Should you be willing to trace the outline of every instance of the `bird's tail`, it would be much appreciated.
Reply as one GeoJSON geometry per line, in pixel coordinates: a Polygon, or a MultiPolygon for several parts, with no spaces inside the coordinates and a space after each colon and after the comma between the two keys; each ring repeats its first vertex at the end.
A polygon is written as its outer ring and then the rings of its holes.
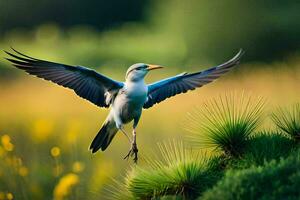
{"type": "Polygon", "coordinates": [[[106,120],[102,126],[100,130],[92,142],[90,146],[90,150],[94,153],[96,152],[100,149],[103,151],[107,148],[118,131],[114,121],[112,120],[106,120]]]}

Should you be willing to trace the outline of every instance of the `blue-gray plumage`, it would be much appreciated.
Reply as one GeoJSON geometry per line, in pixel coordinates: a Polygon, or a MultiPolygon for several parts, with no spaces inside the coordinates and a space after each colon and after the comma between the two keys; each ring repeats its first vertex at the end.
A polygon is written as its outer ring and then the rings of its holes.
{"type": "Polygon", "coordinates": [[[237,55],[225,63],[215,67],[210,68],[206,70],[194,73],[184,73],[147,85],[145,84],[144,79],[148,72],[154,69],[163,68],[160,66],[141,63],[132,65],[126,72],[125,82],[119,82],[111,79],[93,70],[79,66],[73,66],[51,62],[30,57],[13,49],[15,54],[4,51],[13,58],[5,58],[9,61],[16,67],[38,77],[51,81],[60,85],[74,90],[76,94],[85,99],[100,107],[111,107],[110,113],[103,124],[99,132],[91,143],[90,148],[93,153],[100,149],[103,151],[108,147],[116,133],[120,130],[124,133],[131,143],[131,148],[125,159],[130,156],[134,156],[134,161],[137,162],[136,127],[140,118],[143,108],[147,109],[160,102],[174,95],[193,90],[213,81],[231,69],[238,64],[243,53],[241,49],[237,55]],[[129,138],[128,134],[124,131],[123,126],[133,120],[133,139],[129,138]]]}

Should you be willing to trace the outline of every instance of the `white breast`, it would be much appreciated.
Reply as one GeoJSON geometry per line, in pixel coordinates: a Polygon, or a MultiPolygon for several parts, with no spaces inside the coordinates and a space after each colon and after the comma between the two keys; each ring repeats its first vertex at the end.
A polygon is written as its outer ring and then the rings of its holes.
{"type": "Polygon", "coordinates": [[[118,123],[126,123],[132,120],[137,117],[139,117],[142,111],[143,106],[147,98],[147,95],[148,89],[144,82],[132,82],[130,83],[126,82],[124,86],[125,87],[121,89],[114,102],[112,108],[114,115],[115,121],[118,123]]]}
{"type": "Polygon", "coordinates": [[[147,97],[148,88],[146,84],[145,84],[143,80],[141,81],[136,82],[132,82],[130,81],[125,83],[125,85],[124,89],[127,97],[130,99],[134,100],[139,101],[139,100],[145,102],[145,101],[147,97]]]}

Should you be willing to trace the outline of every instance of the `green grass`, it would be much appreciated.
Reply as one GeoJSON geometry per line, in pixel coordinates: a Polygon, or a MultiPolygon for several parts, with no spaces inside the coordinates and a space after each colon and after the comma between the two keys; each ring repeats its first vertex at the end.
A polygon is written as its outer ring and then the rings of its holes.
{"type": "Polygon", "coordinates": [[[236,93],[231,93],[231,94],[219,97],[206,102],[195,112],[190,114],[185,127],[191,134],[188,139],[194,144],[200,147],[211,147],[222,152],[226,155],[236,157],[242,153],[250,136],[257,128],[260,124],[264,105],[264,100],[261,98],[254,98],[249,95],[244,94],[240,95],[236,93]]]}
{"type": "Polygon", "coordinates": [[[214,199],[227,200],[234,199],[238,200],[247,199],[296,199],[300,194],[298,190],[300,183],[300,149],[295,142],[281,133],[263,131],[250,137],[244,152],[242,156],[237,158],[229,158],[224,155],[213,156],[205,154],[198,154],[191,150],[187,150],[181,143],[177,143],[163,144],[159,146],[160,152],[162,159],[155,159],[151,158],[147,159],[147,167],[137,167],[130,171],[126,178],[125,185],[127,193],[131,195],[128,199],[183,200],[203,199],[206,200],[214,199]]]}
{"type": "MultiPolygon", "coordinates": [[[[166,143],[159,145],[160,155],[155,158],[151,157],[147,159],[147,166],[139,166],[131,170],[125,180],[125,184],[121,184],[126,194],[126,198],[118,198],[123,199],[179,200],[208,199],[265,199],[294,199],[299,193],[297,188],[300,183],[298,180],[295,181],[295,187],[293,184],[295,179],[299,179],[300,155],[300,149],[294,141],[280,133],[269,131],[263,131],[254,135],[249,138],[243,154],[239,157],[235,158],[230,158],[223,154],[215,155],[209,155],[205,153],[200,154],[190,149],[188,149],[181,143],[166,143]]],[[[124,197],[124,192],[118,195],[124,197]]]]}
{"type": "Polygon", "coordinates": [[[300,165],[300,151],[298,150],[287,158],[279,161],[274,160],[262,166],[253,166],[247,169],[239,170],[229,170],[221,181],[215,186],[204,194],[199,200],[237,200],[252,199],[273,200],[281,199],[294,200],[299,199],[300,193],[299,186],[300,188],[300,175],[299,171],[300,165]]]}
{"type": "Polygon", "coordinates": [[[253,165],[260,166],[272,160],[278,160],[281,158],[287,157],[292,151],[296,149],[296,145],[294,141],[287,137],[283,134],[271,131],[262,131],[250,137],[245,148],[244,152],[242,156],[236,159],[228,161],[228,165],[232,168],[247,168],[253,165]]]}
{"type": "Polygon", "coordinates": [[[299,103],[287,108],[283,108],[281,107],[277,109],[278,110],[273,113],[272,113],[271,117],[276,126],[282,131],[287,134],[292,138],[297,141],[300,141],[300,105],[299,103]]]}
{"type": "MultiPolygon", "coordinates": [[[[147,158],[147,168],[138,167],[129,172],[125,182],[127,189],[135,199],[156,199],[166,195],[177,195],[176,199],[180,198],[189,199],[194,199],[200,194],[215,183],[220,178],[220,173],[214,170],[214,163],[209,162],[204,156],[186,149],[181,143],[167,143],[159,145],[160,153],[163,159],[147,158]]],[[[172,199],[173,197],[168,197],[172,199]]]]}
{"type": "Polygon", "coordinates": [[[252,164],[259,165],[261,165],[272,160],[277,160],[283,157],[287,157],[294,149],[295,151],[295,143],[291,139],[280,133],[268,131],[263,131],[251,137],[248,145],[243,159],[252,164]]]}

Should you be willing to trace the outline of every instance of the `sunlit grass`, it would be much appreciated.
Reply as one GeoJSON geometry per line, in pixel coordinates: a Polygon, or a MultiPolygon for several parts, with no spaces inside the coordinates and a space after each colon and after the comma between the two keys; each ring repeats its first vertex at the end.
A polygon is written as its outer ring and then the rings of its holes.
{"type": "Polygon", "coordinates": [[[50,133],[49,141],[41,141],[38,143],[31,137],[24,138],[20,135],[16,134],[12,137],[8,134],[0,135],[0,194],[5,196],[4,200],[8,199],[7,194],[12,195],[14,199],[45,199],[45,197],[59,200],[72,199],[81,199],[92,195],[90,191],[93,187],[90,186],[94,184],[99,192],[107,181],[108,177],[112,176],[115,169],[111,164],[103,162],[96,158],[92,160],[87,157],[82,157],[81,152],[76,149],[71,150],[71,146],[66,148],[59,145],[52,145],[59,142],[53,138],[54,133],[50,133]],[[106,170],[104,172],[94,169],[96,163],[100,169],[106,170]],[[15,141],[16,137],[20,140],[15,141]],[[101,184],[98,184],[100,180],[101,184]]]}
{"type": "Polygon", "coordinates": [[[189,114],[185,122],[185,129],[192,133],[188,138],[194,145],[201,147],[211,147],[224,153],[229,156],[239,156],[243,151],[250,136],[258,127],[261,123],[261,118],[265,101],[260,97],[256,98],[245,94],[236,92],[215,98],[206,102],[202,105],[194,112],[189,114]]]}
{"type": "Polygon", "coordinates": [[[15,152],[15,145],[10,135],[6,134],[4,135],[0,135],[1,142],[0,147],[0,161],[1,159],[0,168],[0,197],[3,196],[2,200],[3,199],[9,199],[11,200],[15,197],[20,197],[20,192],[23,197],[23,193],[26,186],[22,186],[22,190],[17,191],[18,183],[25,182],[31,172],[30,170],[20,155],[15,152]]]}
{"type": "Polygon", "coordinates": [[[300,141],[300,105],[299,103],[287,108],[283,108],[281,107],[277,109],[274,113],[272,113],[271,117],[276,126],[282,131],[287,134],[292,138],[297,141],[300,141]]]}
{"type": "MultiPolygon", "coordinates": [[[[125,181],[125,186],[128,192],[136,199],[157,199],[160,197],[167,195],[177,195],[178,200],[180,196],[184,199],[194,199],[202,192],[215,183],[217,179],[220,175],[219,172],[213,170],[212,163],[201,154],[194,152],[190,149],[186,149],[182,143],[178,142],[171,142],[158,145],[161,159],[153,158],[151,157],[146,159],[147,167],[137,167],[132,169],[128,174],[125,181]]],[[[171,197],[164,199],[173,199],[171,197]]]]}

